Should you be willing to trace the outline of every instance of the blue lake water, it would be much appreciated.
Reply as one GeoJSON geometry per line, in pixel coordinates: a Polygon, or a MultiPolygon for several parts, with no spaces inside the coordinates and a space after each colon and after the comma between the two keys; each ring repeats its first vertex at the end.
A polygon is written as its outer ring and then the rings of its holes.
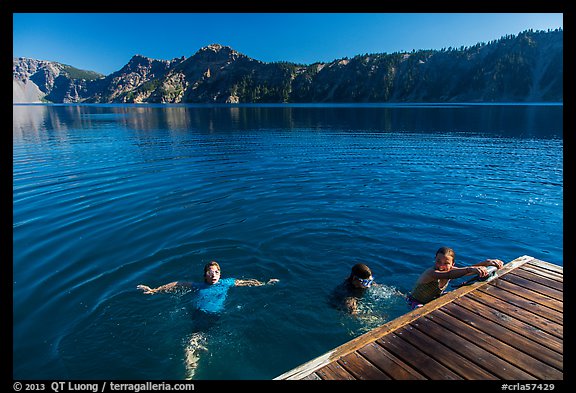
{"type": "Polygon", "coordinates": [[[445,245],[456,249],[457,264],[471,264],[489,257],[510,261],[525,254],[563,266],[563,105],[259,105],[231,106],[15,105],[13,111],[13,377],[17,379],[122,379],[173,380],[185,378],[184,353],[194,325],[190,292],[146,296],[136,289],[137,284],[156,286],[176,280],[201,281],[203,265],[214,259],[221,263],[223,278],[281,279],[275,286],[230,288],[222,315],[208,328],[195,379],[270,379],[408,311],[403,298],[421,272],[431,264],[436,249],[445,245]],[[358,261],[370,265],[379,284],[362,301],[363,318],[353,318],[330,306],[329,295],[358,261]]]}

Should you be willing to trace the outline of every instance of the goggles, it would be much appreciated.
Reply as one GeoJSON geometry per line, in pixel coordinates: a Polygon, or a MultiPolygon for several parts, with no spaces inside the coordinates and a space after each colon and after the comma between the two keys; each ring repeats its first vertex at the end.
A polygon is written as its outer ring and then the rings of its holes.
{"type": "Polygon", "coordinates": [[[374,280],[372,279],[363,279],[356,276],[354,276],[354,279],[359,281],[363,287],[370,287],[372,284],[374,280]]]}

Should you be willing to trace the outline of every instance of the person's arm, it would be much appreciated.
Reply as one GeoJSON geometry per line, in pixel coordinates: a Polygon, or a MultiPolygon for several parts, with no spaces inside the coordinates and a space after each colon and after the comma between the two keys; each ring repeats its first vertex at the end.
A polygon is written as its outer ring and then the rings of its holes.
{"type": "Polygon", "coordinates": [[[504,264],[503,261],[502,261],[498,259],[486,259],[486,260],[475,264],[472,266],[483,266],[487,267],[490,266],[494,266],[498,269],[502,268],[504,264]]]}
{"type": "Polygon", "coordinates": [[[468,275],[472,275],[477,274],[481,277],[485,277],[489,274],[484,266],[474,265],[476,266],[458,267],[454,267],[448,271],[432,270],[428,272],[428,277],[435,279],[454,279],[462,277],[468,275]]]}
{"type": "Polygon", "coordinates": [[[177,281],[160,286],[156,288],[152,288],[146,285],[138,285],[136,288],[142,290],[144,294],[154,294],[160,292],[170,292],[175,290],[179,287],[192,287],[192,283],[189,282],[177,281]]]}
{"type": "Polygon", "coordinates": [[[358,300],[356,297],[346,297],[344,300],[344,305],[347,312],[353,315],[357,314],[358,300]]]}
{"type": "Polygon", "coordinates": [[[260,286],[268,284],[273,284],[279,281],[278,279],[271,279],[266,283],[259,281],[255,279],[245,279],[247,280],[241,279],[236,279],[235,282],[235,286],[260,286]]]}

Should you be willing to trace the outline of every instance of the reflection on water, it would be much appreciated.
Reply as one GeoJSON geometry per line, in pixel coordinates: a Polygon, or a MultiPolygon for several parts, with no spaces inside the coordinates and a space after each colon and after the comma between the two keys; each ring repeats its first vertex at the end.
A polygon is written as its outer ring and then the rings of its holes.
{"type": "Polygon", "coordinates": [[[39,137],[38,130],[50,129],[62,131],[81,128],[102,128],[121,125],[128,129],[143,131],[163,129],[174,131],[194,130],[198,132],[219,133],[240,130],[271,129],[327,129],[381,132],[426,132],[490,134],[496,136],[539,138],[562,138],[563,120],[562,105],[467,105],[462,104],[449,106],[444,105],[352,106],[200,106],[164,106],[50,105],[13,105],[13,135],[15,139],[33,140],[39,137]]]}

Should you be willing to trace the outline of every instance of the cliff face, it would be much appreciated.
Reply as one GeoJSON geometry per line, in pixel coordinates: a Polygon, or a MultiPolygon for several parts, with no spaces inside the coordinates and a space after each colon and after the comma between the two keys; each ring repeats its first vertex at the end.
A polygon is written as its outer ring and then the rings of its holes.
{"type": "Polygon", "coordinates": [[[95,72],[80,70],[70,66],[55,62],[22,58],[13,58],[13,102],[44,102],[42,101],[65,103],[79,102],[89,95],[88,86],[90,82],[104,76],[95,72]]]}
{"type": "Polygon", "coordinates": [[[216,103],[349,102],[456,102],[563,101],[563,30],[544,32],[525,31],[515,36],[507,36],[489,43],[480,43],[468,48],[414,51],[410,53],[368,54],[309,65],[302,65],[285,62],[267,63],[252,59],[228,47],[215,44],[202,48],[188,59],[156,60],[136,55],[122,69],[105,77],[56,63],[26,59],[14,59],[14,101],[40,94],[42,99],[53,102],[182,103],[216,103]]]}
{"type": "Polygon", "coordinates": [[[110,102],[131,103],[151,102],[150,96],[164,78],[170,69],[184,60],[182,59],[174,59],[170,61],[164,60],[155,60],[139,55],[135,55],[122,69],[109,75],[102,79],[92,82],[90,86],[90,93],[86,100],[88,102],[97,102],[106,103],[110,102]]]}

